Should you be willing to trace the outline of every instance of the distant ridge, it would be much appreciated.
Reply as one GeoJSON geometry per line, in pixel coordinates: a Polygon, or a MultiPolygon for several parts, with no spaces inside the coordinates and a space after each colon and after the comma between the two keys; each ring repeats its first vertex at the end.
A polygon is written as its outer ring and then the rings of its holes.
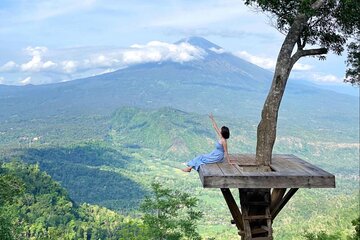
{"type": "MultiPolygon", "coordinates": [[[[208,49],[211,48],[222,48],[201,37],[188,37],[177,42],[187,42],[206,51],[203,58],[180,63],[171,61],[138,64],[106,74],[55,84],[17,87],[0,85],[0,122],[12,120],[28,119],[57,116],[101,115],[108,114],[123,106],[132,106],[151,109],[165,107],[170,107],[189,112],[204,114],[210,112],[230,117],[240,117],[257,123],[260,115],[262,106],[271,82],[273,73],[226,52],[220,54],[208,49]]],[[[290,79],[282,103],[280,117],[298,124],[308,124],[315,122],[323,124],[327,122],[338,121],[343,125],[352,123],[357,124],[359,120],[358,113],[352,109],[358,108],[358,98],[320,89],[311,84],[294,81],[290,79]]]]}

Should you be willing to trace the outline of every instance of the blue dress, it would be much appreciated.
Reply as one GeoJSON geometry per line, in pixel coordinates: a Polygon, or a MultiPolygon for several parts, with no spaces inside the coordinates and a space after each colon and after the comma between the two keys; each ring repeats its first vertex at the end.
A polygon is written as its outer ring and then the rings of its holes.
{"type": "Polygon", "coordinates": [[[187,166],[191,167],[197,171],[199,170],[200,165],[207,164],[211,163],[222,162],[224,158],[224,150],[223,145],[216,141],[215,148],[211,153],[207,154],[201,155],[193,159],[187,163],[187,166]]]}

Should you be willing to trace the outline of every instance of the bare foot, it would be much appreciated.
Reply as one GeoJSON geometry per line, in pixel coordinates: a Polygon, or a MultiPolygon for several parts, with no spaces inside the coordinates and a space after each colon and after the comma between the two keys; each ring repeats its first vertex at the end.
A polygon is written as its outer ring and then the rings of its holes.
{"type": "Polygon", "coordinates": [[[180,170],[184,171],[182,172],[191,172],[192,168],[193,167],[188,167],[180,170]]]}

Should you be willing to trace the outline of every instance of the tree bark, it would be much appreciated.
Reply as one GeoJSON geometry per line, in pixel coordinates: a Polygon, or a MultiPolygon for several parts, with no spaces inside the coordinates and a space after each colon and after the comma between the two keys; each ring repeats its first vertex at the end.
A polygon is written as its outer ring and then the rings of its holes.
{"type": "MultiPolygon", "coordinates": [[[[305,50],[300,49],[292,56],[293,51],[295,46],[299,41],[302,32],[310,16],[303,14],[299,14],[295,19],[286,36],[278,56],[271,87],[263,107],[261,116],[261,120],[258,126],[257,131],[256,161],[258,165],[264,165],[269,166],[271,162],[273,148],[276,138],[276,133],[278,113],[280,105],[291,70],[296,61],[303,56],[326,53],[323,49],[305,50]]],[[[325,0],[317,0],[312,6],[313,9],[319,9],[324,4],[325,0]]]]}

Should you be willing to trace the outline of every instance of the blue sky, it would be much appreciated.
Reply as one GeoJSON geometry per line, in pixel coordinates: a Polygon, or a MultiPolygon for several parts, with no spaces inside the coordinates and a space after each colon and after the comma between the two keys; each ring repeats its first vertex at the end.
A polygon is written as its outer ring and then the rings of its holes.
{"type": "MultiPolygon", "coordinates": [[[[159,61],[163,60],[184,61],[180,56],[189,55],[191,60],[197,53],[189,46],[176,46],[172,44],[182,38],[190,36],[201,36],[220,46],[225,50],[265,68],[272,70],[284,36],[271,26],[270,20],[263,14],[243,5],[243,1],[227,0],[200,0],[196,1],[182,0],[125,1],[107,0],[84,0],[80,1],[60,0],[1,0],[0,5],[0,15],[2,20],[0,24],[0,84],[20,85],[29,84],[41,84],[65,81],[112,71],[141,61],[159,61]]],[[[324,85],[333,85],[353,91],[359,91],[342,83],[345,70],[345,57],[330,54],[325,62],[312,58],[303,59],[296,65],[292,75],[294,81],[303,79],[324,85]]]]}

